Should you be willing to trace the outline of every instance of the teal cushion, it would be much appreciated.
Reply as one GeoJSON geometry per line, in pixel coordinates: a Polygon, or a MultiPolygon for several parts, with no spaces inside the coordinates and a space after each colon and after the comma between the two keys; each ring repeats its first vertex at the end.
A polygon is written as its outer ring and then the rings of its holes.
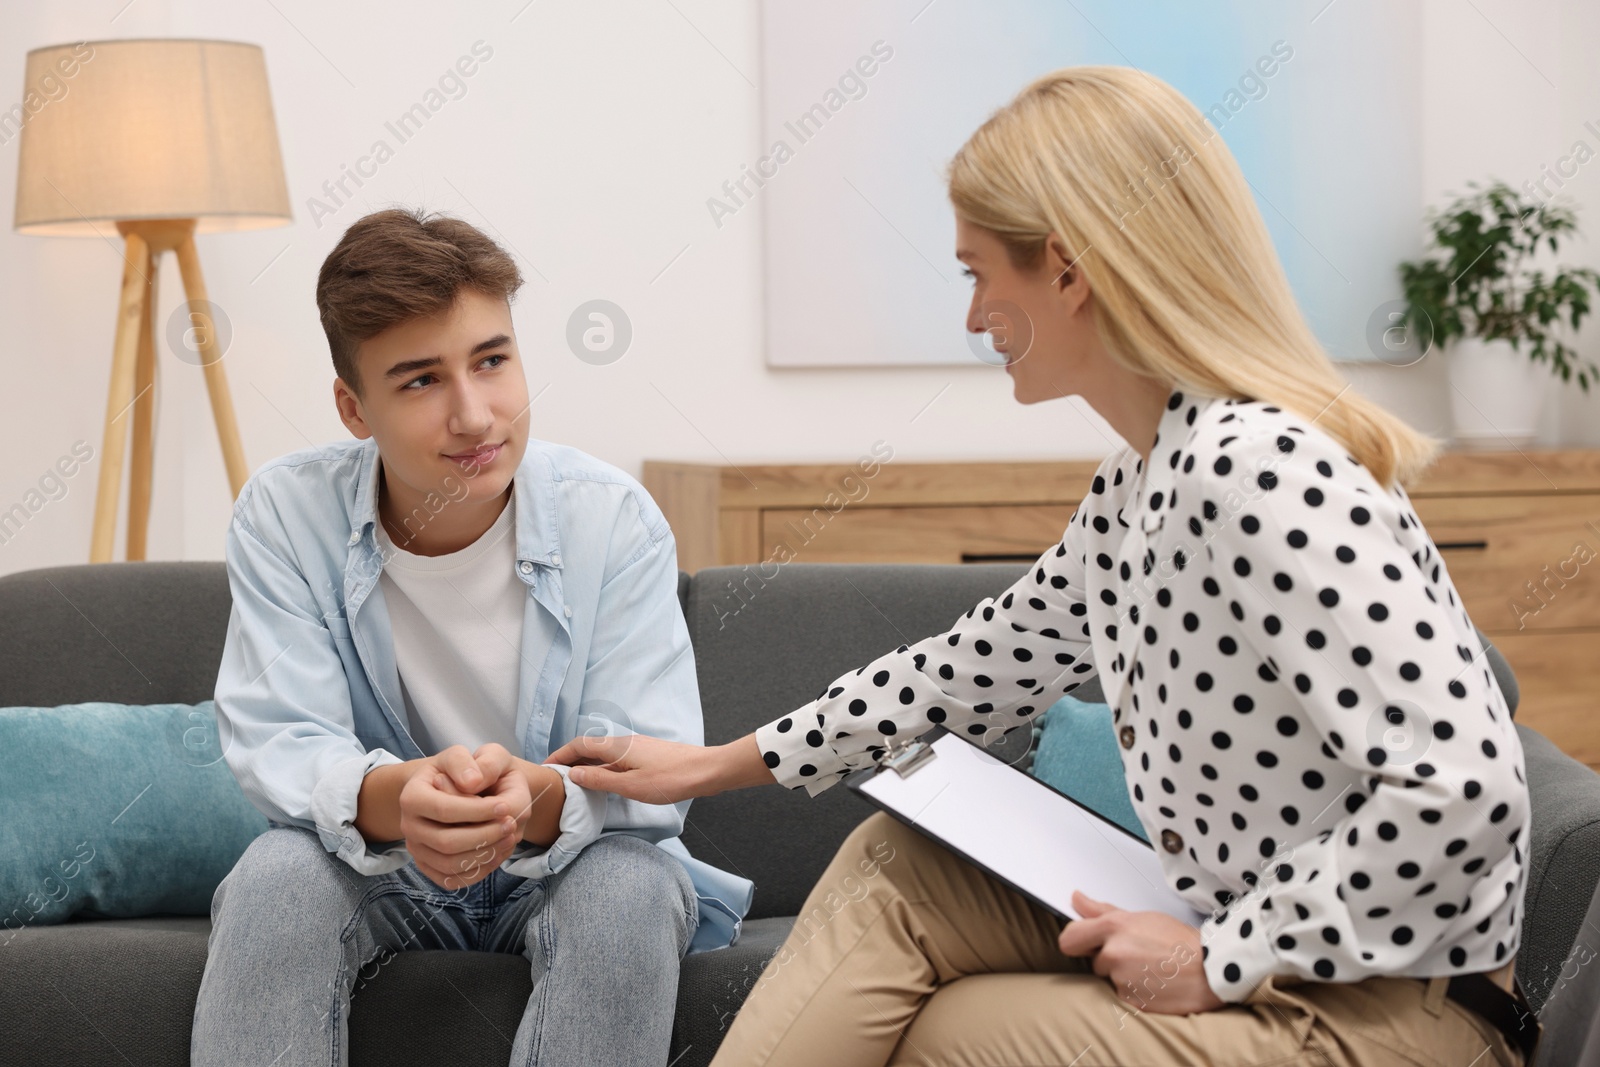
{"type": "Polygon", "coordinates": [[[127,918],[152,915],[208,915],[212,893],[252,840],[267,829],[266,819],[245,797],[221,753],[214,701],[197,704],[126,705],[110,703],[0,708],[0,930],[59,923],[77,914],[87,918],[127,918]]]}
{"type": "Polygon", "coordinates": [[[1030,772],[1037,778],[1148,842],[1148,836],[1133,809],[1113,728],[1111,710],[1108,704],[1083,702],[1068,695],[1049,707],[1038,725],[1040,733],[1030,772]]]}

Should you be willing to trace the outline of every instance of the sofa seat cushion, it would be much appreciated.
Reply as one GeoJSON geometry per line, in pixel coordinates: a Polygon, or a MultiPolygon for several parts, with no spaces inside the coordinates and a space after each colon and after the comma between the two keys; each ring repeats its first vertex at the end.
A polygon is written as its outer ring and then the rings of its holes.
{"type": "MultiPolygon", "coordinates": [[[[207,952],[209,918],[175,917],[72,922],[0,934],[6,965],[0,969],[0,1046],[5,1063],[136,1063],[146,1067],[185,1067],[189,1061],[189,1036],[207,952]]],[[[349,1019],[352,1067],[385,1067],[413,1063],[448,1063],[455,1067],[503,1067],[532,987],[529,961],[517,954],[412,950],[371,965],[357,975],[349,1019]]],[[[731,1019],[790,930],[793,917],[746,920],[740,941],[731,948],[687,956],[681,968],[672,1056],[675,1067],[701,1067],[709,1063],[731,1019]]]]}
{"type": "Polygon", "coordinates": [[[206,958],[210,919],[197,917],[86,920],[0,933],[0,948],[6,962],[0,969],[0,999],[6,1006],[0,1017],[0,1061],[20,1064],[91,1064],[132,1063],[154,1067],[182,1067],[189,1063],[189,1039],[197,996],[206,958]]]}
{"type": "MultiPolygon", "coordinates": [[[[503,1067],[532,988],[530,965],[521,955],[441,951],[411,951],[391,956],[365,985],[359,974],[350,1012],[351,1067],[384,1067],[401,1062],[432,1062],[473,1067],[503,1067]]],[[[793,922],[789,917],[746,920],[739,941],[729,948],[686,956],[681,970],[671,1059],[677,1067],[708,1065],[729,1023],[770,958],[777,953],[793,922]]]]}

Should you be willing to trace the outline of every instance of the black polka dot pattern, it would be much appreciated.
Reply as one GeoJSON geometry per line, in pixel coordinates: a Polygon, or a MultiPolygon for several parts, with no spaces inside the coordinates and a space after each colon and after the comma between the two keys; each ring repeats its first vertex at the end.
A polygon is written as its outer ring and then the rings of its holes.
{"type": "Polygon", "coordinates": [[[1266,403],[1172,392],[1147,463],[1131,448],[1104,460],[1061,540],[1006,592],[977,604],[946,632],[901,648],[835,681],[811,704],[756,731],[758,745],[779,783],[814,794],[937,722],[985,745],[1097,674],[1111,706],[1132,803],[1151,839],[1177,844],[1156,850],[1171,885],[1209,917],[1201,928],[1208,982],[1224,1000],[1242,1001],[1269,973],[1343,982],[1381,974],[1423,976],[1493,969],[1517,952],[1531,811],[1519,738],[1448,571],[1401,486],[1389,490],[1310,419],[1266,403]],[[814,723],[826,743],[811,745],[804,727],[814,723]]]}

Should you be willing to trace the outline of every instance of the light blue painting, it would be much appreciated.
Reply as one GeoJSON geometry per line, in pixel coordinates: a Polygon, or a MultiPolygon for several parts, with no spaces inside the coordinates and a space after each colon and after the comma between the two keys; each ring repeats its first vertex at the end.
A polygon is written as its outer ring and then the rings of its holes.
{"type": "Polygon", "coordinates": [[[962,329],[970,290],[953,257],[954,219],[944,191],[943,168],[969,134],[1033,78],[1066,65],[1107,64],[1138,67],[1170,82],[1210,117],[1247,178],[1294,291],[1314,331],[1335,359],[1374,360],[1368,337],[1385,304],[1400,296],[1395,266],[1418,250],[1421,218],[1419,8],[1369,0],[904,0],[763,0],[762,151],[740,168],[708,206],[719,225],[733,215],[755,210],[763,216],[768,364],[777,366],[962,364],[978,358],[962,329]]]}

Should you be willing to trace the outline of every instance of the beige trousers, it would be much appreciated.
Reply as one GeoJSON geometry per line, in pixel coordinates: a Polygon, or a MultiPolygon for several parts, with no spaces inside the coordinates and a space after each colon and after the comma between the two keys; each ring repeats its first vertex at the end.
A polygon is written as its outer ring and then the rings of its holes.
{"type": "Polygon", "coordinates": [[[1446,979],[1372,978],[1351,984],[1270,978],[1247,1001],[1191,1016],[1142,1011],[1140,998],[1125,999],[1083,959],[1063,956],[1056,944],[1062,921],[898,821],[878,812],[851,833],[809,897],[792,933],[754,985],[724,1039],[712,1066],[897,1067],[1016,1067],[1126,1065],[1324,1065],[1328,1067],[1521,1067],[1522,1056],[1495,1028],[1444,996],[1446,979]]]}

